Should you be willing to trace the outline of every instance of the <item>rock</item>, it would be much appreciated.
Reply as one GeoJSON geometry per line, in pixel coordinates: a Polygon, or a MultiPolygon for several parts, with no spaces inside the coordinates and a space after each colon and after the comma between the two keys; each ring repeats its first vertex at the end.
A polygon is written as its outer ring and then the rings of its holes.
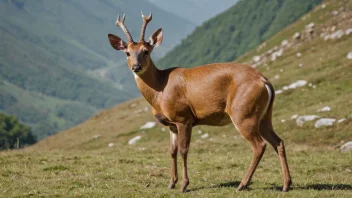
{"type": "Polygon", "coordinates": [[[101,135],[95,135],[94,134],[93,139],[97,139],[101,137],[101,135]]]}
{"type": "Polygon", "coordinates": [[[330,35],[329,34],[325,36],[324,37],[325,42],[326,41],[330,39],[330,35]]]}
{"type": "Polygon", "coordinates": [[[202,131],[200,130],[197,131],[198,134],[202,134],[202,131]]]}
{"type": "Polygon", "coordinates": [[[285,70],[281,69],[280,68],[280,72],[283,72],[285,70]]]}
{"type": "Polygon", "coordinates": [[[345,33],[347,35],[351,34],[352,32],[352,28],[350,28],[346,30],[345,33]]]}
{"type": "Polygon", "coordinates": [[[131,109],[132,108],[137,106],[137,104],[135,103],[131,103],[133,104],[130,104],[131,109]]]}
{"type": "Polygon", "coordinates": [[[206,133],[202,135],[201,138],[204,139],[209,137],[208,133],[206,133]]]}
{"type": "Polygon", "coordinates": [[[307,83],[307,81],[303,80],[299,80],[295,82],[290,84],[288,87],[288,89],[295,89],[296,88],[305,86],[307,83]]]}
{"type": "Polygon", "coordinates": [[[315,23],[312,22],[310,23],[306,26],[306,29],[310,29],[315,27],[315,23]]]}
{"type": "Polygon", "coordinates": [[[283,123],[287,121],[284,119],[281,120],[282,124],[283,123]]]}
{"type": "Polygon", "coordinates": [[[165,128],[161,128],[161,131],[165,132],[167,130],[165,128]]]}
{"type": "Polygon", "coordinates": [[[276,80],[280,78],[279,75],[275,75],[274,78],[275,80],[276,78],[276,80]]]}
{"type": "Polygon", "coordinates": [[[144,107],[144,111],[146,112],[150,109],[148,107],[144,107]]]}
{"type": "Polygon", "coordinates": [[[340,29],[340,30],[335,31],[335,32],[330,35],[329,39],[337,39],[341,38],[344,34],[345,32],[344,31],[340,29]]]}
{"type": "Polygon", "coordinates": [[[297,52],[296,55],[297,58],[301,57],[303,55],[299,52],[297,52]]]}
{"type": "Polygon", "coordinates": [[[255,63],[259,62],[261,58],[259,57],[261,56],[255,56],[254,55],[253,60],[255,63]]]}
{"type": "Polygon", "coordinates": [[[131,145],[135,144],[137,141],[141,139],[141,136],[137,136],[133,138],[128,141],[128,144],[131,145]]]}
{"type": "Polygon", "coordinates": [[[288,39],[287,41],[286,39],[282,41],[281,44],[282,47],[286,46],[289,42],[288,43],[288,39]]]}
{"type": "Polygon", "coordinates": [[[346,119],[347,118],[342,118],[340,119],[336,122],[340,123],[344,122],[346,119]]]}
{"type": "Polygon", "coordinates": [[[333,124],[336,120],[337,119],[329,118],[322,118],[318,120],[317,120],[314,126],[317,128],[323,127],[325,126],[329,126],[333,125],[333,124]]]}
{"type": "Polygon", "coordinates": [[[349,52],[347,55],[347,59],[352,60],[352,52],[349,52]]]}
{"type": "Polygon", "coordinates": [[[284,91],[280,90],[276,90],[275,93],[277,95],[282,93],[284,91]]]}
{"type": "Polygon", "coordinates": [[[295,114],[291,116],[291,120],[296,119],[299,117],[297,116],[299,115],[295,114]]]}
{"type": "Polygon", "coordinates": [[[303,64],[301,63],[297,66],[300,68],[304,67],[303,66],[303,64]]]}
{"type": "Polygon", "coordinates": [[[283,55],[283,48],[280,48],[277,52],[277,56],[280,57],[283,55]]]}
{"type": "Polygon", "coordinates": [[[114,146],[114,143],[109,143],[108,146],[110,148],[114,146]]]}
{"type": "Polygon", "coordinates": [[[340,13],[339,12],[335,10],[330,13],[334,16],[336,16],[340,13]]]}
{"type": "Polygon", "coordinates": [[[323,9],[327,8],[326,7],[326,4],[322,4],[321,7],[323,9]]]}
{"type": "Polygon", "coordinates": [[[300,32],[296,32],[293,36],[292,38],[296,40],[300,39],[301,37],[301,36],[300,32]]]}
{"type": "Polygon", "coordinates": [[[156,122],[146,122],[145,124],[140,127],[140,129],[148,129],[153,128],[156,124],[156,122]]]}
{"type": "Polygon", "coordinates": [[[328,106],[326,106],[322,108],[317,110],[317,112],[324,112],[331,111],[331,108],[328,106]]]}
{"type": "Polygon", "coordinates": [[[304,122],[311,121],[316,120],[314,119],[320,118],[320,116],[314,115],[302,115],[304,116],[299,116],[296,120],[296,124],[299,126],[303,126],[304,122]]]}
{"type": "Polygon", "coordinates": [[[348,152],[352,151],[352,141],[350,141],[346,143],[340,147],[341,152],[348,152]]]}

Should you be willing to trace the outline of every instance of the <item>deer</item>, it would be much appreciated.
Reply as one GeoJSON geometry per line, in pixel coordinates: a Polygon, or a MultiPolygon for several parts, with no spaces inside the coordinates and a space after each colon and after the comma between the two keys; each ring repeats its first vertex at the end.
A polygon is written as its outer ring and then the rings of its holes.
{"type": "Polygon", "coordinates": [[[134,76],[138,89],[152,108],[152,113],[157,121],[169,128],[170,140],[171,170],[171,178],[168,188],[174,189],[178,180],[177,161],[178,152],[182,159],[182,182],[180,191],[185,193],[189,182],[187,167],[187,158],[190,147],[192,128],[198,125],[223,126],[232,123],[240,134],[250,143],[253,151],[253,157],[247,170],[236,191],[241,191],[247,187],[266,149],[266,142],[272,145],[279,157],[281,165],[284,183],[282,191],[287,193],[292,183],[283,140],[274,131],[272,123],[272,115],[275,92],[271,83],[256,69],[248,65],[236,63],[214,63],[190,68],[174,67],[163,70],[157,68],[151,58],[151,52],[163,42],[162,28],[157,29],[146,42],[144,36],[147,25],[152,19],[152,12],[148,17],[141,12],[143,21],[139,41],[135,42],[125,25],[125,13],[122,18],[118,15],[115,24],[122,29],[127,38],[128,42],[123,41],[119,36],[108,34],[109,42],[114,49],[125,53],[127,57],[127,63],[134,76]]]}

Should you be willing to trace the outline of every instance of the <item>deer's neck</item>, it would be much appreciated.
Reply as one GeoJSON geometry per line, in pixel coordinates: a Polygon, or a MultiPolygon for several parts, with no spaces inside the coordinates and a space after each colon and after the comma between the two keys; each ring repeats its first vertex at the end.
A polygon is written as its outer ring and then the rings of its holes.
{"type": "Polygon", "coordinates": [[[139,75],[135,75],[136,82],[139,89],[142,94],[147,101],[148,101],[155,109],[158,103],[158,96],[163,90],[166,84],[166,80],[164,75],[163,77],[163,72],[155,67],[154,63],[151,60],[151,63],[147,70],[143,73],[139,75]]]}

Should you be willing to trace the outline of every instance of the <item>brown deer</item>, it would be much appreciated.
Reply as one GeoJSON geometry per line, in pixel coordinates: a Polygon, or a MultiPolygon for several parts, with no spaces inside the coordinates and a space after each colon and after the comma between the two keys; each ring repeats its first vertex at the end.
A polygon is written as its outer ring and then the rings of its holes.
{"type": "Polygon", "coordinates": [[[284,181],[283,191],[287,192],[292,184],[286,157],[284,143],[274,131],[272,124],[272,111],[275,92],[272,85],[260,72],[249,66],[235,63],[218,63],[205,65],[189,69],[183,68],[172,68],[164,70],[160,70],[156,67],[151,59],[151,53],[155,47],[161,44],[163,37],[161,28],[155,31],[147,41],[144,40],[146,26],[153,19],[151,14],[147,17],[142,14],[143,21],[139,42],[134,42],[130,33],[124,25],[125,14],[122,19],[118,16],[116,25],[121,27],[128,39],[127,43],[117,36],[110,34],[108,36],[111,45],[114,49],[126,52],[128,66],[133,73],[139,90],[152,107],[153,114],[160,123],[169,127],[170,131],[171,179],[168,188],[174,189],[178,180],[177,167],[177,152],[181,154],[183,172],[182,185],[180,191],[185,192],[189,182],[187,171],[187,158],[191,137],[192,127],[198,125],[224,126],[232,122],[243,137],[251,144],[253,151],[253,158],[248,169],[237,190],[243,190],[248,184],[266,148],[265,140],[272,145],[280,158],[284,181]]]}

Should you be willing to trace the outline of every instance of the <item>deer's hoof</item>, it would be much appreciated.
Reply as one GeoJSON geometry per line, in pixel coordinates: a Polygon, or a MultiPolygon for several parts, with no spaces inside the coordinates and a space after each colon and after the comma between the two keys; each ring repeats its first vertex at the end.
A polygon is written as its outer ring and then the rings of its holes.
{"type": "Polygon", "coordinates": [[[244,190],[246,186],[241,183],[236,190],[236,191],[240,191],[244,190]]]}
{"type": "Polygon", "coordinates": [[[175,184],[174,183],[170,183],[168,186],[168,189],[174,189],[175,188],[175,184]]]}

